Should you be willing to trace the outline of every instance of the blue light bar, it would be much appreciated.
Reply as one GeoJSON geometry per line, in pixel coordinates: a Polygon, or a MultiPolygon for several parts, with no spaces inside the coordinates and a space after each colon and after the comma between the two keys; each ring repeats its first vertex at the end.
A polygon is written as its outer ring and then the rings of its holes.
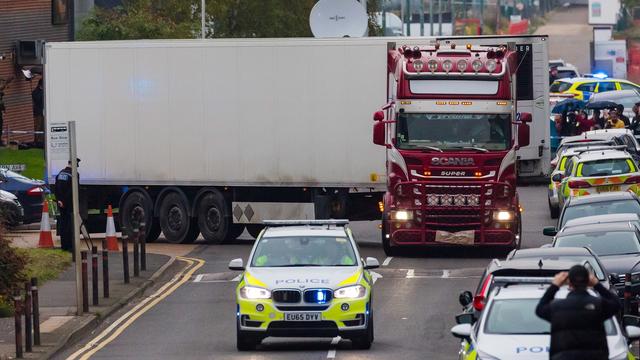
{"type": "Polygon", "coordinates": [[[596,73],[592,75],[594,78],[603,79],[608,78],[608,75],[607,74],[602,72],[597,72],[599,73],[596,73]]]}

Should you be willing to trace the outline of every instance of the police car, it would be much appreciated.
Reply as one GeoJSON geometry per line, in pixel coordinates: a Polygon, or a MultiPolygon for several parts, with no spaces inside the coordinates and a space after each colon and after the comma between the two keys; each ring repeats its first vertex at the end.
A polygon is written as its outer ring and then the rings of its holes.
{"type": "Polygon", "coordinates": [[[340,337],[351,340],[354,348],[369,349],[374,338],[372,303],[372,289],[373,279],[369,270],[379,266],[379,262],[374,258],[361,259],[357,246],[346,220],[302,220],[298,221],[265,221],[266,227],[257,238],[245,266],[242,259],[233,259],[229,265],[230,269],[244,271],[236,290],[237,306],[237,348],[242,351],[254,349],[265,337],[340,337]]]}
{"type": "MultiPolygon", "coordinates": [[[[550,324],[535,314],[535,309],[540,299],[549,285],[543,284],[522,284],[523,278],[517,278],[518,284],[501,286],[494,289],[486,308],[477,322],[470,324],[471,316],[458,315],[458,324],[451,329],[453,336],[462,339],[458,358],[462,360],[535,359],[549,359],[550,331],[550,324]]],[[[640,328],[636,326],[626,326],[624,331],[614,316],[605,322],[605,328],[609,350],[609,359],[614,360],[636,359],[629,350],[629,341],[634,341],[640,338],[640,328]]],[[[566,298],[568,290],[564,287],[556,294],[556,298],[566,298]]],[[[508,279],[495,279],[508,282],[508,279]]]]}
{"type": "Polygon", "coordinates": [[[627,151],[613,150],[592,151],[580,153],[567,161],[564,174],[555,177],[554,181],[561,180],[559,191],[559,206],[561,209],[568,198],[617,191],[629,191],[640,194],[640,172],[631,155],[627,151]]]}

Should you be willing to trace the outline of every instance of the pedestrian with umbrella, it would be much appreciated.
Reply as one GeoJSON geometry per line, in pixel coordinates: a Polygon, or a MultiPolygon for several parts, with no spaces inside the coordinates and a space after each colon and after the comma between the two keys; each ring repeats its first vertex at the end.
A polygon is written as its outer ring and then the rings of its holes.
{"type": "Polygon", "coordinates": [[[562,114],[566,112],[574,111],[583,109],[585,106],[585,102],[575,99],[567,99],[557,103],[552,109],[551,113],[558,114],[562,114]]]}

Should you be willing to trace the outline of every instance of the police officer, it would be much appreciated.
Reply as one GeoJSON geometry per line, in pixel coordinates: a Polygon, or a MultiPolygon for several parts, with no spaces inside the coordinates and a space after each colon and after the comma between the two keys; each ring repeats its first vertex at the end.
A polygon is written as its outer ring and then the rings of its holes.
{"type": "Polygon", "coordinates": [[[575,265],[568,272],[560,272],[555,276],[551,286],[547,290],[541,299],[536,309],[536,314],[551,323],[551,337],[550,360],[605,360],[609,359],[607,341],[604,322],[618,313],[620,306],[617,297],[598,282],[597,278],[582,265],[575,265]],[[567,283],[571,291],[565,299],[553,300],[559,288],[567,283]],[[587,291],[588,286],[600,295],[595,297],[587,291]]]}
{"type": "MultiPolygon", "coordinates": [[[[58,218],[58,229],[61,240],[61,249],[68,251],[73,252],[73,225],[72,220],[73,216],[72,195],[72,176],[71,161],[69,161],[67,166],[59,172],[60,173],[56,176],[55,187],[55,194],[57,201],[60,214],[58,218]]],[[[79,165],[80,159],[77,159],[77,165],[79,165]]],[[[78,175],[78,183],[79,181],[79,173],[78,175]]]]}

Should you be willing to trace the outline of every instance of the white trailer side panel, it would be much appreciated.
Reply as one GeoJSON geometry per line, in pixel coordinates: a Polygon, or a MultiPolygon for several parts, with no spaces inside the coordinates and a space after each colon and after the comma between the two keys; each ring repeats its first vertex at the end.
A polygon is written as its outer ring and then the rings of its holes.
{"type": "MultiPolygon", "coordinates": [[[[370,181],[370,173],[384,174],[384,148],[372,144],[372,113],[386,102],[386,40],[291,40],[154,41],[50,43],[46,45],[46,101],[48,132],[55,124],[76,121],[82,182],[88,184],[133,184],[307,186],[384,186],[384,176],[376,184],[370,181]]],[[[64,154],[53,155],[50,140],[47,159],[50,182],[67,161],[64,154]]]]}

